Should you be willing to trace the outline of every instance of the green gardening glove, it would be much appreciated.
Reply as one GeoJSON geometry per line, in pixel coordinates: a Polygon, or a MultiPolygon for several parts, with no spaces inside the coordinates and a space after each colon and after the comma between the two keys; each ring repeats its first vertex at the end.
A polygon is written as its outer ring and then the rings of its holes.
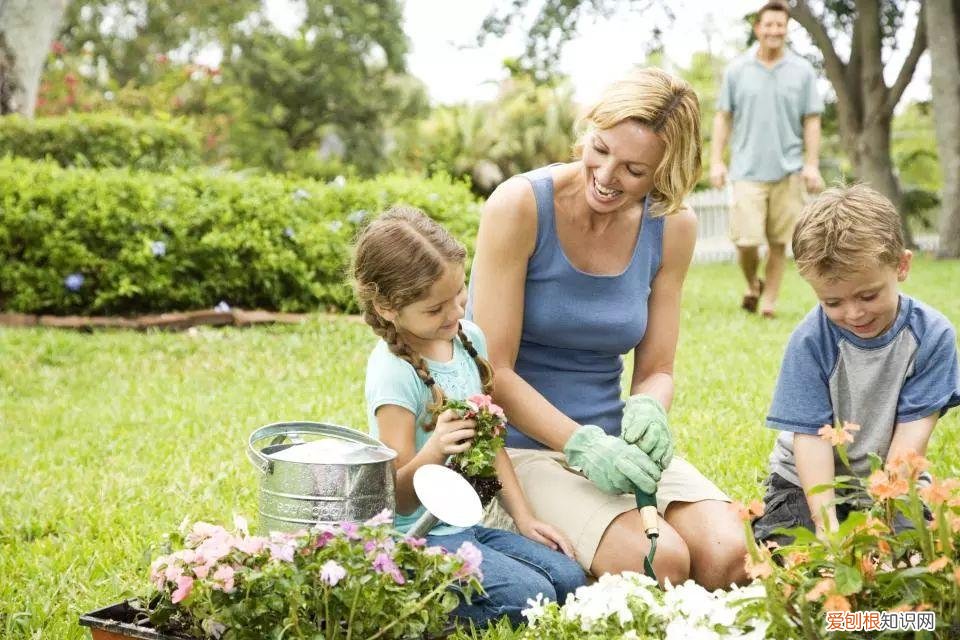
{"type": "Polygon", "coordinates": [[[625,405],[621,426],[621,436],[625,442],[636,445],[663,469],[669,465],[673,455],[673,442],[664,408],[655,398],[644,394],[637,394],[629,397],[625,405]]]}
{"type": "Polygon", "coordinates": [[[633,493],[637,490],[654,495],[661,473],[661,469],[649,456],[637,447],[628,444],[619,438],[609,435],[597,426],[584,424],[568,440],[563,451],[570,466],[575,469],[579,470],[601,490],[609,494],[633,493]]]}

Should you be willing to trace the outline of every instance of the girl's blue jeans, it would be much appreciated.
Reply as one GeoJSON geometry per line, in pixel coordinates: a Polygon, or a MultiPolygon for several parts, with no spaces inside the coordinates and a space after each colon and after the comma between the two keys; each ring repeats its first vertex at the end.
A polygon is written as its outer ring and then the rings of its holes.
{"type": "Polygon", "coordinates": [[[522,622],[521,610],[528,607],[527,600],[536,598],[538,592],[550,600],[564,604],[567,595],[586,583],[586,576],[576,561],[539,543],[512,532],[484,527],[479,525],[451,535],[427,535],[427,544],[440,546],[455,553],[463,542],[469,541],[483,553],[480,568],[483,576],[482,583],[485,593],[475,595],[469,604],[461,598],[460,606],[452,613],[457,617],[470,619],[478,627],[483,627],[503,616],[508,616],[514,627],[522,622]]]}

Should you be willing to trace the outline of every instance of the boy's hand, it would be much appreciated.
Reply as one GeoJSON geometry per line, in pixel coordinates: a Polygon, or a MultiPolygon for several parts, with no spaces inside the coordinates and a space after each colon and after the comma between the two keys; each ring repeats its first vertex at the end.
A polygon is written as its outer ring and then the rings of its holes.
{"type": "Polygon", "coordinates": [[[476,422],[471,419],[461,419],[456,411],[448,409],[439,415],[433,432],[425,446],[430,447],[437,453],[445,457],[458,454],[470,448],[473,443],[473,439],[476,434],[476,422]]]}
{"type": "Polygon", "coordinates": [[[666,413],[659,401],[649,395],[637,394],[629,397],[625,405],[621,426],[621,436],[627,443],[636,445],[664,470],[669,465],[673,454],[673,441],[668,425],[666,413]]]}
{"type": "Polygon", "coordinates": [[[515,521],[518,530],[524,537],[544,545],[551,549],[560,551],[572,559],[576,559],[573,546],[567,538],[555,528],[549,524],[532,517],[519,521],[515,521]]]}
{"type": "Polygon", "coordinates": [[[638,447],[628,444],[619,438],[605,433],[600,427],[593,425],[583,425],[568,439],[563,451],[571,467],[579,470],[601,490],[609,494],[632,493],[637,489],[649,494],[654,494],[661,474],[661,469],[649,456],[638,447]]]}

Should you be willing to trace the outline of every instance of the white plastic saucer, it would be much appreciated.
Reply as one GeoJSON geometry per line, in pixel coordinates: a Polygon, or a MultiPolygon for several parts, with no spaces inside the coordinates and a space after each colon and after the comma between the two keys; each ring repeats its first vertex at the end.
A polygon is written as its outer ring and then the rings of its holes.
{"type": "Polygon", "coordinates": [[[442,522],[459,527],[468,527],[479,523],[483,517],[483,509],[478,494],[462,475],[444,466],[433,464],[428,464],[420,467],[414,474],[413,482],[415,492],[424,508],[442,522]]]}

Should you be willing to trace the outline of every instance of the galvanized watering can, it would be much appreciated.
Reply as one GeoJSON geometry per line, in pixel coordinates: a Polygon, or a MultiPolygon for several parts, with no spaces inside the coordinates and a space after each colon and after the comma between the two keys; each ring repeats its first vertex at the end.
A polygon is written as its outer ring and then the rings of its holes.
{"type": "Polygon", "coordinates": [[[268,425],[255,430],[249,437],[247,450],[248,456],[261,473],[259,499],[260,528],[261,532],[276,531],[294,531],[320,524],[331,524],[343,521],[364,521],[387,509],[395,512],[395,473],[393,461],[397,454],[369,435],[343,426],[311,422],[283,422],[268,425]]]}

